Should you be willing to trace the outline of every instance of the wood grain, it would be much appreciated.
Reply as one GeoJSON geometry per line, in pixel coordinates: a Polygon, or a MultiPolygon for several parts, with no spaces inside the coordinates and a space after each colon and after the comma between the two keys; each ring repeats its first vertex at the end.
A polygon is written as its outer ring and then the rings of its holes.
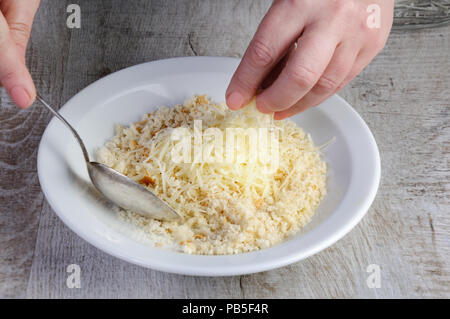
{"type": "MultiPolygon", "coordinates": [[[[421,298],[450,297],[449,182],[450,124],[450,27],[411,32],[392,33],[385,49],[340,95],[351,103],[369,125],[378,143],[382,160],[382,178],[378,195],[368,214],[357,227],[335,245],[310,258],[280,269],[246,276],[207,278],[173,275],[134,266],[107,255],[82,240],[59,221],[42,195],[36,174],[36,152],[41,135],[50,118],[50,114],[36,106],[25,111],[17,110],[2,91],[0,98],[0,297],[58,298],[62,297],[159,298],[293,298],[416,297],[421,298]],[[73,263],[80,264],[82,272],[82,289],[69,289],[66,285],[66,267],[73,263]],[[382,288],[368,289],[366,268],[370,263],[381,266],[382,288]]],[[[241,56],[271,1],[203,1],[197,0],[161,1],[98,1],[78,0],[82,13],[82,28],[71,30],[65,27],[66,7],[70,1],[43,1],[36,20],[28,53],[28,63],[39,90],[55,105],[60,105],[87,85],[109,73],[139,63],[167,57],[192,55],[241,56]]]]}
{"type": "MultiPolygon", "coordinates": [[[[44,198],[39,185],[36,168],[37,147],[43,132],[51,116],[45,111],[36,107],[30,108],[24,111],[20,110],[11,103],[5,92],[1,89],[0,94],[0,232],[0,297],[25,297],[35,246],[39,220],[44,207],[44,198]]],[[[54,4],[39,12],[27,54],[30,70],[38,88],[46,96],[51,96],[54,103],[58,105],[63,102],[61,94],[62,87],[63,59],[67,37],[62,33],[57,31],[54,25],[60,24],[59,30],[65,23],[64,19],[59,22],[54,19],[66,10],[63,3],[54,4]],[[55,47],[55,42],[62,45],[55,47]]]]}

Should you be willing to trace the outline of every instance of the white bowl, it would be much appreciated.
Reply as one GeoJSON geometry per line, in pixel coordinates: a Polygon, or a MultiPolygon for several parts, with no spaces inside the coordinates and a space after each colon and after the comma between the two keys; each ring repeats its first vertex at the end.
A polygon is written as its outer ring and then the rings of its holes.
{"type": "MultiPolygon", "coordinates": [[[[81,237],[98,248],[112,255],[132,263],[162,271],[182,274],[215,276],[254,273],[279,267],[298,261],[318,252],[333,244],[353,228],[366,213],[375,196],[380,178],[380,159],[375,141],[368,127],[351,106],[338,96],[333,96],[321,105],[290,118],[311,135],[316,145],[322,145],[334,137],[335,141],[324,149],[324,157],[329,166],[328,193],[310,224],[296,236],[276,246],[256,252],[222,256],[208,256],[190,255],[146,245],[128,225],[118,220],[107,202],[97,195],[90,183],[81,151],[70,132],[56,119],[52,119],[44,133],[38,152],[38,174],[42,189],[51,206],[66,225],[81,237]]],[[[194,94],[206,93],[217,101],[224,101],[224,93],[233,72],[239,63],[238,59],[215,57],[188,57],[157,61],[134,66],[112,74],[90,85],[75,96],[60,109],[61,113],[78,131],[92,156],[97,148],[114,135],[113,124],[118,122],[125,124],[140,120],[141,115],[162,105],[169,106],[181,103],[194,94]]]]}

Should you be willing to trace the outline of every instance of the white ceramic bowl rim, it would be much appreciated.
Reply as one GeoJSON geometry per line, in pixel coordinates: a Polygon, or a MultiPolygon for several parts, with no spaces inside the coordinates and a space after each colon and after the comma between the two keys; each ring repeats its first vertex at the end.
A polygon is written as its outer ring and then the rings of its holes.
{"type": "MultiPolygon", "coordinates": [[[[338,206],[328,218],[307,233],[270,248],[255,252],[236,255],[218,256],[208,256],[190,255],[149,247],[118,234],[114,234],[114,240],[105,240],[107,230],[90,229],[86,223],[78,221],[74,215],[75,209],[67,207],[66,202],[57,196],[57,183],[50,177],[53,170],[63,169],[64,165],[49,146],[50,142],[63,145],[71,138],[70,133],[59,131],[63,128],[56,119],[52,119],[44,133],[38,152],[38,174],[42,189],[50,205],[66,225],[86,241],[109,254],[138,265],[162,271],[190,275],[218,276],[246,274],[268,270],[287,265],[312,255],[333,244],[351,230],[366,213],[375,197],[380,178],[380,159],[376,143],[368,127],[350,105],[338,96],[333,96],[329,101],[337,107],[322,109],[330,117],[336,118],[336,122],[351,123],[340,127],[348,139],[348,146],[351,152],[352,168],[350,184],[338,206]]],[[[157,73],[167,69],[177,69],[179,73],[188,72],[204,68],[210,72],[232,72],[240,60],[230,58],[208,57],[182,57],[150,62],[128,68],[114,73],[88,86],[72,98],[59,111],[76,125],[83,115],[73,106],[82,105],[92,101],[92,96],[108,96],[120,88],[120,83],[125,86],[123,79],[143,71],[157,73]]],[[[100,103],[97,99],[93,105],[100,103]]]]}

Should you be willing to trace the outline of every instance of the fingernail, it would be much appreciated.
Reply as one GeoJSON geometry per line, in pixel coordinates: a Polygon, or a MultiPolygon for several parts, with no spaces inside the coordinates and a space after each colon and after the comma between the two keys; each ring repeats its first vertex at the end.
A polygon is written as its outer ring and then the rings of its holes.
{"type": "Polygon", "coordinates": [[[27,92],[23,87],[17,86],[11,89],[9,93],[11,98],[15,104],[21,108],[25,109],[26,108],[30,105],[31,99],[30,95],[27,92]]]}
{"type": "Polygon", "coordinates": [[[243,96],[238,92],[234,92],[230,94],[229,94],[226,99],[228,107],[235,110],[241,108],[244,101],[244,100],[243,96]]]}
{"type": "Polygon", "coordinates": [[[285,119],[286,117],[285,115],[280,112],[275,112],[274,115],[274,120],[278,121],[281,120],[285,119]]]}

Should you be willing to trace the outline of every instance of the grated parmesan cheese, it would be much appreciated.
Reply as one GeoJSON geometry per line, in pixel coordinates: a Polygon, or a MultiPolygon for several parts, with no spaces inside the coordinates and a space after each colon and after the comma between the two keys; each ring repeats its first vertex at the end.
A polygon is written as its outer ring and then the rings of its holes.
{"type": "MultiPolygon", "coordinates": [[[[308,223],[326,192],[326,165],[321,158],[319,150],[308,135],[291,121],[274,121],[272,117],[258,112],[253,102],[242,110],[232,112],[223,104],[214,104],[205,95],[193,97],[181,105],[171,108],[163,107],[143,116],[142,120],[127,127],[116,125],[116,135],[97,151],[97,160],[128,176],[151,190],[163,199],[182,216],[182,220],[165,222],[143,217],[135,213],[119,209],[119,217],[136,226],[155,242],[156,246],[175,244],[176,249],[186,253],[215,255],[243,253],[270,247],[293,235],[308,223]],[[195,130],[194,120],[202,120],[203,133],[206,128],[216,128],[225,134],[227,128],[267,128],[278,131],[278,166],[271,170],[268,163],[249,160],[250,139],[243,139],[236,149],[235,159],[242,155],[247,161],[198,162],[178,163],[173,160],[172,153],[178,142],[171,137],[175,128],[185,127],[190,133],[195,130]]],[[[215,155],[213,139],[203,138],[202,142],[203,154],[215,155]]]]}

